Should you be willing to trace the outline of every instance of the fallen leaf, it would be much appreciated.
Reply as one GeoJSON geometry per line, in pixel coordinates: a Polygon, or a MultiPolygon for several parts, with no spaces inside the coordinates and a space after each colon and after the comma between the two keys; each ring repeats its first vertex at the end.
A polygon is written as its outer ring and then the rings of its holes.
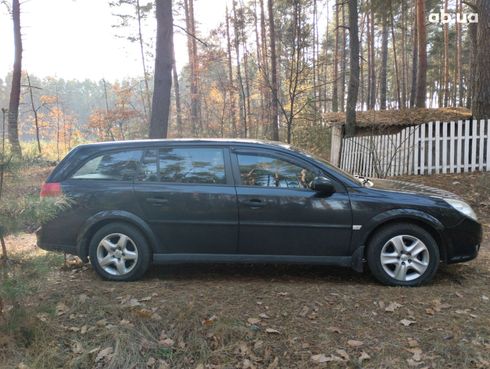
{"type": "Polygon", "coordinates": [[[160,344],[167,347],[172,347],[174,345],[175,341],[169,338],[165,338],[167,339],[161,340],[159,342],[160,344]]]}
{"type": "Polygon", "coordinates": [[[80,295],[79,296],[79,300],[81,303],[85,303],[89,298],[86,294],[82,294],[80,295]]]}
{"type": "Polygon", "coordinates": [[[487,295],[483,295],[481,296],[482,300],[487,301],[489,301],[489,297],[485,296],[487,295]]]}
{"type": "Polygon", "coordinates": [[[83,325],[85,326],[82,326],[80,332],[82,335],[86,334],[88,329],[87,325],[83,325]]]}
{"type": "Polygon", "coordinates": [[[304,317],[306,316],[309,311],[309,308],[307,306],[303,306],[302,310],[298,313],[299,316],[304,317]]]}
{"type": "Polygon", "coordinates": [[[413,320],[403,319],[400,321],[401,324],[405,326],[409,326],[417,322],[413,320]]]}
{"type": "Polygon", "coordinates": [[[409,347],[417,347],[419,344],[417,340],[410,338],[408,338],[408,341],[409,347]]]}
{"type": "Polygon", "coordinates": [[[327,330],[331,332],[340,334],[341,332],[340,328],[336,327],[328,327],[327,330]]]}
{"type": "Polygon", "coordinates": [[[248,318],[247,321],[249,324],[256,324],[260,323],[261,320],[257,318],[248,318]]]}
{"type": "Polygon", "coordinates": [[[150,357],[147,362],[146,365],[148,367],[153,367],[156,363],[156,362],[155,358],[151,357],[150,357]]]}
{"type": "Polygon", "coordinates": [[[162,319],[162,318],[159,314],[155,313],[154,312],[151,316],[151,319],[157,321],[161,321],[162,319]]]}
{"type": "Polygon", "coordinates": [[[434,315],[435,313],[435,311],[431,308],[426,308],[425,310],[426,314],[430,315],[434,315]]]}
{"type": "Polygon", "coordinates": [[[412,353],[413,354],[412,359],[415,361],[419,361],[421,360],[422,350],[419,348],[410,348],[412,349],[407,349],[407,351],[412,353]]]}
{"type": "Polygon", "coordinates": [[[310,360],[316,363],[323,363],[327,362],[332,361],[330,357],[328,357],[323,354],[316,354],[318,355],[313,355],[310,360]]]}
{"type": "Polygon", "coordinates": [[[113,350],[113,348],[111,347],[107,347],[107,348],[100,350],[95,360],[96,363],[107,358],[112,354],[113,350]]]}
{"type": "Polygon", "coordinates": [[[43,322],[47,322],[48,321],[48,317],[47,314],[44,313],[40,313],[35,316],[39,319],[39,320],[43,322]]]}
{"type": "Polygon", "coordinates": [[[152,318],[150,317],[154,314],[153,313],[150,309],[142,308],[134,311],[135,314],[141,318],[146,318],[144,319],[152,318]]]}
{"type": "Polygon", "coordinates": [[[348,340],[347,343],[349,346],[354,347],[359,347],[363,345],[364,343],[362,341],[354,340],[348,340]]]}
{"type": "Polygon", "coordinates": [[[336,351],[340,356],[342,358],[347,361],[351,358],[349,356],[348,354],[345,350],[341,349],[337,349],[336,351]]]}
{"type": "Polygon", "coordinates": [[[71,347],[73,353],[78,354],[82,353],[83,352],[83,348],[80,342],[75,342],[71,347]]]}
{"type": "Polygon", "coordinates": [[[386,312],[393,312],[397,309],[401,307],[402,307],[402,305],[396,302],[390,302],[388,306],[385,309],[386,312]]]}
{"type": "Polygon", "coordinates": [[[212,315],[211,317],[205,319],[201,322],[203,326],[204,325],[211,325],[218,319],[216,315],[212,315]]]}
{"type": "Polygon", "coordinates": [[[267,328],[266,331],[266,333],[273,334],[278,334],[281,333],[277,330],[272,328],[267,328]]]}
{"type": "Polygon", "coordinates": [[[270,319],[270,318],[267,314],[263,313],[259,314],[259,317],[262,319],[270,319]]]}
{"type": "Polygon", "coordinates": [[[358,359],[361,364],[362,362],[362,361],[371,359],[371,357],[364,351],[362,351],[360,357],[359,355],[359,359],[358,359]]]}
{"type": "Polygon", "coordinates": [[[59,317],[60,316],[66,313],[69,309],[64,303],[61,302],[56,305],[56,313],[59,317]]]}

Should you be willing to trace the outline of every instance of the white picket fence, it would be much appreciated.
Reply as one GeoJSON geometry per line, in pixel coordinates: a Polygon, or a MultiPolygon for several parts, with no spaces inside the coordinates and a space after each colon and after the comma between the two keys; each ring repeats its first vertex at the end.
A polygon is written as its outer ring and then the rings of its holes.
{"type": "Polygon", "coordinates": [[[340,167],[348,172],[369,177],[378,177],[408,175],[422,175],[440,173],[454,173],[474,171],[490,171],[490,120],[469,120],[453,122],[432,122],[406,128],[397,134],[365,136],[342,139],[342,145],[340,167]]]}

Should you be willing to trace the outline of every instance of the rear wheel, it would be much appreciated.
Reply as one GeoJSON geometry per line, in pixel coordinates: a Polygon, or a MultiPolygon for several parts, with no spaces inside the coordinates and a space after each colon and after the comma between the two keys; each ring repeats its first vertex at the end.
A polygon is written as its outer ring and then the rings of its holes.
{"type": "Polygon", "coordinates": [[[140,231],[131,225],[124,223],[111,223],[103,227],[94,234],[89,246],[89,254],[91,263],[98,274],[105,279],[117,281],[130,281],[138,279],[143,276],[150,264],[151,260],[151,251],[146,240],[140,231]]]}
{"type": "Polygon", "coordinates": [[[417,286],[430,281],[436,273],[439,263],[440,257],[438,245],[432,236],[421,227],[408,223],[388,226],[378,231],[371,240],[368,246],[367,256],[369,268],[374,276],[381,282],[388,285],[409,286],[417,286]]]}

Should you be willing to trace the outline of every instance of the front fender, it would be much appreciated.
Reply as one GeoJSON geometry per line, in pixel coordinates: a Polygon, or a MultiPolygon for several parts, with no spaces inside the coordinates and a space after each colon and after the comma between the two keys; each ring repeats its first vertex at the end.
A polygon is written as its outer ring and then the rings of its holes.
{"type": "Polygon", "coordinates": [[[143,234],[149,243],[152,250],[156,250],[158,243],[154,233],[146,222],[138,216],[130,212],[119,210],[108,210],[99,212],[87,219],[86,221],[80,229],[77,238],[77,243],[76,247],[77,253],[82,260],[86,261],[88,256],[88,247],[90,239],[97,229],[106,224],[113,222],[121,221],[129,223],[137,227],[143,234]]]}
{"type": "Polygon", "coordinates": [[[353,232],[353,243],[354,247],[365,246],[369,237],[375,229],[384,224],[394,221],[408,221],[413,220],[424,224],[435,230],[442,238],[442,232],[444,229],[444,225],[435,217],[423,211],[415,209],[405,209],[393,209],[380,213],[373,217],[365,224],[361,228],[358,232],[353,232]]]}

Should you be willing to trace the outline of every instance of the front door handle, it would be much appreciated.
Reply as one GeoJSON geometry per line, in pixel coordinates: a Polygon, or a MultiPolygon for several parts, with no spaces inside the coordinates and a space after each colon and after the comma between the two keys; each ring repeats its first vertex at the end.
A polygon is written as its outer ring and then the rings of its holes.
{"type": "Polygon", "coordinates": [[[159,206],[167,204],[169,200],[165,198],[154,197],[150,197],[145,199],[146,202],[156,206],[159,206]]]}
{"type": "Polygon", "coordinates": [[[266,202],[260,199],[252,199],[248,200],[245,200],[240,203],[244,205],[253,208],[257,208],[266,206],[267,204],[266,202]]]}

